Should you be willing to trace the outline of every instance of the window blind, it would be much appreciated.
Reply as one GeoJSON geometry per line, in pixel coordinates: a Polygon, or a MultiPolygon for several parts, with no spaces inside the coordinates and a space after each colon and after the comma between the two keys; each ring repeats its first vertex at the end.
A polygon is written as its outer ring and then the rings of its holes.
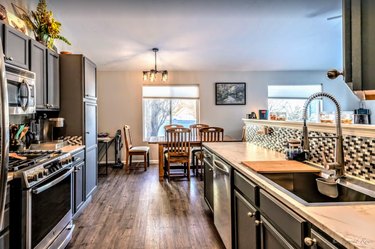
{"type": "Polygon", "coordinates": [[[144,85],[143,87],[142,94],[143,98],[181,98],[198,99],[199,97],[199,86],[197,85],[144,85]]]}
{"type": "Polygon", "coordinates": [[[314,85],[269,85],[268,88],[268,98],[283,98],[300,99],[298,98],[304,99],[308,98],[308,97],[317,92],[321,92],[323,89],[322,84],[318,84],[314,85]]]}

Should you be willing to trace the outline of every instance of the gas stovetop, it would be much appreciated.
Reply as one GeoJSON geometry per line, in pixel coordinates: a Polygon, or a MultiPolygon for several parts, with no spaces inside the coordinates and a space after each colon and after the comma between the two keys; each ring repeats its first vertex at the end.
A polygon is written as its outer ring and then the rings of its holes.
{"type": "Polygon", "coordinates": [[[20,158],[9,157],[9,162],[8,171],[13,172],[18,171],[33,165],[37,165],[42,163],[53,158],[56,158],[62,155],[62,151],[50,150],[29,150],[31,151],[27,151],[15,152],[20,158]]]}

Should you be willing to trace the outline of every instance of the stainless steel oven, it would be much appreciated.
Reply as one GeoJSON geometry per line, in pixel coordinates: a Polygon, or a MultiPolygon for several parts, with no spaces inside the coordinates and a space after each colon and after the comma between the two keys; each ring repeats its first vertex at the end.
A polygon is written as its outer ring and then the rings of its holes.
{"type": "Polygon", "coordinates": [[[20,227],[19,231],[13,230],[16,234],[14,238],[16,244],[19,240],[18,244],[10,245],[14,248],[23,248],[27,249],[40,248],[65,248],[71,238],[74,227],[72,220],[72,186],[73,188],[72,174],[73,170],[71,156],[63,154],[55,158],[47,159],[43,162],[29,167],[19,172],[15,172],[15,184],[20,183],[12,188],[17,189],[21,197],[18,213],[14,216],[12,221],[15,225],[20,227]]]}
{"type": "MultiPolygon", "coordinates": [[[[35,186],[25,192],[26,210],[26,248],[46,248],[53,243],[57,236],[61,233],[68,235],[71,234],[72,226],[71,222],[72,218],[71,202],[72,184],[72,174],[73,168],[69,168],[54,177],[43,183],[35,186]]],[[[66,236],[62,236],[67,242],[71,239],[66,236]]],[[[60,246],[62,241],[56,243],[60,246]]]]}
{"type": "Polygon", "coordinates": [[[9,114],[31,114],[36,112],[36,101],[35,97],[36,93],[35,84],[35,73],[30,71],[9,65],[6,65],[5,67],[7,83],[8,96],[9,110],[9,114]]]}

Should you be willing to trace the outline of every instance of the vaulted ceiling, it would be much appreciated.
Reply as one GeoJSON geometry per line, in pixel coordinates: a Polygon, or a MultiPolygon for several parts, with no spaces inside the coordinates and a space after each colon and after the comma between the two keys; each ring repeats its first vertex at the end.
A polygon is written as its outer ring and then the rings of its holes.
{"type": "MultiPolygon", "coordinates": [[[[341,68],[342,60],[341,29],[341,18],[326,19],[341,15],[341,0],[194,0],[110,0],[106,1],[98,0],[48,0],[49,5],[57,14],[65,29],[65,33],[75,45],[74,51],[86,54],[98,64],[100,70],[144,70],[152,68],[154,62],[152,48],[159,47],[158,63],[159,69],[189,71],[257,71],[280,70],[325,70],[331,68],[341,68]]],[[[63,45],[63,49],[70,49],[63,45]]]]}

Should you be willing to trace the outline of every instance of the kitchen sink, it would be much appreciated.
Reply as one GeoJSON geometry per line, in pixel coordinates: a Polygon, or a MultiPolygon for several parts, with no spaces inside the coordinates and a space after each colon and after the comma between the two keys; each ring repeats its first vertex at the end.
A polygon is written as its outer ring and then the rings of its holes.
{"type": "Polygon", "coordinates": [[[263,173],[261,174],[267,181],[280,190],[292,197],[296,200],[305,205],[313,206],[314,205],[331,205],[354,204],[361,204],[368,203],[375,204],[375,186],[371,184],[366,184],[366,186],[357,185],[358,180],[345,177],[339,180],[337,185],[339,194],[337,198],[332,198],[320,193],[317,186],[316,179],[322,177],[317,173],[312,173],[263,173]]]}

